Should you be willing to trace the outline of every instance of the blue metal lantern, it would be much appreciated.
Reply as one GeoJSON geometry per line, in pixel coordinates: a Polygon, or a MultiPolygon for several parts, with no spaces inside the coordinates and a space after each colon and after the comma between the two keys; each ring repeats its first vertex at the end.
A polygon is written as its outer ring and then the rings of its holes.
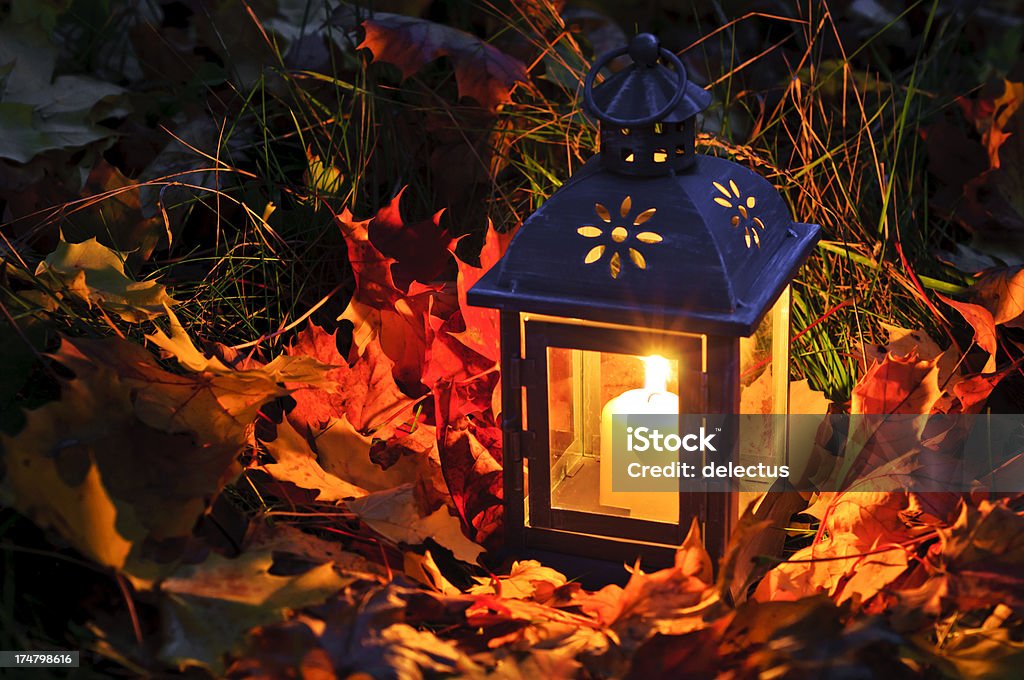
{"type": "MultiPolygon", "coordinates": [[[[739,414],[742,389],[757,377],[770,382],[771,410],[785,414],[788,396],[789,285],[818,239],[819,226],[794,222],[782,198],[766,179],[735,162],[695,153],[696,115],[709,105],[710,94],[689,81],[681,61],[649,34],[640,34],[626,47],[603,56],[588,74],[584,88],[585,110],[600,121],[601,150],[524,223],[502,259],[469,292],[469,304],[501,309],[506,538],[511,549],[531,548],[617,560],[645,556],[657,562],[670,559],[695,517],[701,522],[709,552],[721,553],[737,510],[737,494],[684,491],[675,494],[616,491],[610,484],[608,414],[633,411],[687,414],[739,414]],[[595,75],[611,60],[628,52],[634,63],[594,87],[595,75]]],[[[785,456],[784,437],[764,457],[785,456]]]]}

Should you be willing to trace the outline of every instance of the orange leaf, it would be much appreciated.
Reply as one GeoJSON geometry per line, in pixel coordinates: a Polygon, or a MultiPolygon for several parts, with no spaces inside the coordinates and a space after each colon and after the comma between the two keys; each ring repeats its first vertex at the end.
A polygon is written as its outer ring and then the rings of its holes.
{"type": "Polygon", "coordinates": [[[974,341],[978,346],[989,354],[989,358],[983,370],[984,374],[995,372],[996,364],[995,356],[997,348],[995,322],[992,314],[988,309],[976,304],[960,302],[938,294],[939,299],[956,309],[972,327],[975,332],[974,341]]]}
{"type": "Polygon", "coordinates": [[[991,312],[995,324],[1024,329],[1024,277],[1024,266],[991,270],[982,275],[972,288],[976,302],[981,306],[991,312]]]}

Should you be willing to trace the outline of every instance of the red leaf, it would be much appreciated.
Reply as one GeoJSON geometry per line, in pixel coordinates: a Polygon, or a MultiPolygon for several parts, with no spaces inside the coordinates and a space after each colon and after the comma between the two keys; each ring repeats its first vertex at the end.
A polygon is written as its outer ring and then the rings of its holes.
{"type": "Polygon", "coordinates": [[[327,379],[337,383],[337,388],[331,391],[320,389],[297,390],[293,395],[296,405],[288,417],[303,433],[315,433],[332,418],[345,416],[358,432],[373,432],[380,438],[387,438],[404,419],[403,412],[410,408],[413,401],[399,390],[392,374],[393,362],[384,354],[376,340],[369,342],[364,353],[351,366],[339,354],[336,347],[336,332],[329,334],[323,329],[311,323],[296,338],[295,342],[285,351],[291,356],[310,356],[337,367],[328,372],[327,379]]]}
{"type": "Polygon", "coordinates": [[[369,239],[368,226],[372,220],[355,221],[347,208],[336,219],[345,239],[349,259],[356,285],[353,300],[376,309],[393,308],[395,302],[403,296],[403,291],[396,286],[391,269],[394,260],[383,255],[369,239]]]}
{"type": "Polygon", "coordinates": [[[471,97],[488,110],[495,110],[500,105],[510,101],[510,91],[515,82],[527,82],[526,68],[523,63],[470,34],[422,19],[377,11],[372,18],[363,22],[365,37],[359,47],[371,49],[374,61],[385,61],[398,67],[404,78],[408,78],[430,62],[442,56],[449,56],[454,68],[460,97],[471,97]]]}
{"type": "Polygon", "coordinates": [[[502,467],[491,452],[481,444],[474,433],[474,426],[468,418],[462,418],[440,430],[439,445],[442,472],[456,508],[464,523],[470,530],[470,538],[482,544],[497,533],[501,526],[502,504],[502,467]]]}
{"type": "Polygon", "coordinates": [[[440,227],[439,221],[443,211],[437,212],[432,219],[411,223],[404,222],[400,210],[400,203],[405,187],[392,200],[389,205],[379,211],[369,224],[368,231],[370,240],[384,256],[394,261],[391,270],[396,285],[406,291],[413,280],[429,283],[437,279],[443,272],[451,256],[452,240],[447,231],[440,227]]]}
{"type": "Polygon", "coordinates": [[[459,272],[457,283],[459,304],[466,329],[452,334],[466,347],[496,362],[500,360],[499,343],[499,312],[493,309],[470,306],[467,301],[467,293],[491,267],[499,261],[510,243],[516,231],[498,232],[490,224],[480,256],[481,267],[474,267],[456,257],[459,272]]]}

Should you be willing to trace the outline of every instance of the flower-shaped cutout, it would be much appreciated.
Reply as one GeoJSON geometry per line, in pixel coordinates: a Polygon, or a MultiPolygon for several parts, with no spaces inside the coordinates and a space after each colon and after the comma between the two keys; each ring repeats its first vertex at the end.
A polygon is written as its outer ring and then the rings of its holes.
{"type": "MultiPolygon", "coordinates": [[[[632,233],[630,228],[622,224],[630,222],[628,218],[632,211],[632,198],[627,195],[620,204],[617,218],[613,220],[612,214],[607,207],[600,203],[595,203],[595,214],[603,221],[603,226],[584,225],[578,228],[576,232],[587,239],[610,238],[611,244],[597,244],[589,250],[584,259],[585,264],[592,264],[601,260],[606,252],[611,252],[608,262],[610,273],[613,279],[617,279],[621,273],[624,253],[635,267],[642,270],[647,268],[646,259],[637,247],[630,246],[627,242],[631,237],[641,244],[653,245],[663,240],[661,235],[652,231],[639,231],[632,233]]],[[[655,215],[657,208],[651,207],[637,214],[630,223],[632,228],[639,227],[655,215]]]]}
{"type": "Polygon", "coordinates": [[[729,180],[729,188],[718,182],[713,182],[714,186],[723,196],[714,196],[714,202],[724,207],[738,211],[731,218],[731,223],[734,228],[743,227],[745,240],[748,249],[754,245],[760,247],[760,238],[765,229],[763,221],[752,213],[756,206],[756,198],[751,195],[741,200],[741,194],[734,180],[729,180]]]}

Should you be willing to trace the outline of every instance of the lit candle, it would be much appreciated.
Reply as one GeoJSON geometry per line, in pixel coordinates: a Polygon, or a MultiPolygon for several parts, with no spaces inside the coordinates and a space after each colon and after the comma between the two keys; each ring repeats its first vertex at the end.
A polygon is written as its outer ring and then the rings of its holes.
{"type": "Polygon", "coordinates": [[[612,490],[612,435],[614,415],[666,415],[679,413],[679,397],[667,391],[670,362],[661,356],[650,356],[643,359],[645,368],[645,388],[629,390],[608,401],[602,409],[600,424],[600,501],[601,505],[629,510],[631,517],[660,521],[673,522],[678,521],[678,500],[677,495],[663,492],[625,492],[612,490]]]}

